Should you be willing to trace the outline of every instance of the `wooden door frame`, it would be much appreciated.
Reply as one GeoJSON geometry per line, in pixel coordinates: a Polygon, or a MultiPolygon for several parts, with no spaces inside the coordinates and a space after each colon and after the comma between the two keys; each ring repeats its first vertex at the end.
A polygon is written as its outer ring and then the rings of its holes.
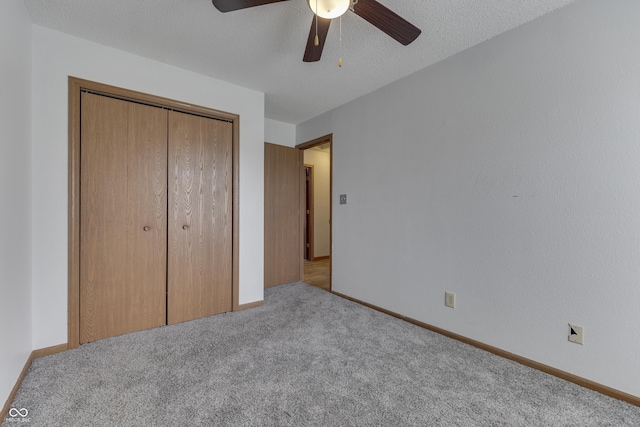
{"type": "Polygon", "coordinates": [[[80,285],[80,169],[81,123],[80,119],[81,105],[81,91],[88,91],[125,100],[146,104],[197,115],[229,121],[233,125],[232,148],[232,211],[232,310],[235,311],[250,307],[241,306],[238,299],[239,287],[239,115],[200,106],[192,105],[169,99],[69,76],[68,81],[68,271],[68,349],[79,347],[80,309],[79,305],[80,285]]]}
{"type": "MultiPolygon", "coordinates": [[[[314,208],[314,202],[313,198],[314,194],[314,190],[313,186],[314,180],[314,166],[310,164],[303,164],[303,168],[310,168],[310,192],[305,191],[307,187],[306,182],[306,173],[304,177],[305,193],[305,206],[302,212],[305,212],[305,217],[306,219],[306,212],[307,207],[306,204],[307,198],[310,200],[308,204],[309,212],[309,224],[305,224],[308,230],[308,234],[309,238],[307,243],[309,244],[308,255],[307,260],[312,261],[315,259],[314,254],[314,229],[315,225],[314,208]]],[[[304,249],[305,249],[303,245],[303,262],[304,260],[304,249]]]]}
{"type": "MultiPolygon", "coordinates": [[[[300,150],[302,158],[304,159],[304,150],[328,143],[330,148],[330,169],[329,174],[330,188],[330,192],[329,196],[330,200],[329,206],[330,212],[330,234],[329,238],[330,242],[329,247],[330,269],[329,280],[329,290],[332,291],[333,261],[332,250],[333,228],[333,208],[332,210],[333,202],[333,134],[329,134],[294,146],[300,150]]],[[[304,276],[304,220],[302,215],[300,216],[301,232],[301,245],[300,264],[303,278],[304,276]]],[[[301,214],[306,210],[306,204],[304,198],[304,192],[301,190],[300,205],[300,210],[301,214]]],[[[305,179],[304,168],[303,166],[301,169],[301,179],[305,179]]],[[[303,184],[300,188],[304,188],[303,184]]]]}

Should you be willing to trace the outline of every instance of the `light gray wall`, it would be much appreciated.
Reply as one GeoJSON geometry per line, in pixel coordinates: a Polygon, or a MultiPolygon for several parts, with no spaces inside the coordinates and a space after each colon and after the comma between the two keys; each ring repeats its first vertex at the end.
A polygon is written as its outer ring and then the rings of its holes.
{"type": "Polygon", "coordinates": [[[32,348],[31,315],[31,125],[30,115],[31,95],[31,21],[21,0],[2,0],[0,4],[0,122],[0,357],[0,405],[3,405],[27,360],[32,348]]]}
{"type": "Polygon", "coordinates": [[[36,349],[67,342],[67,167],[68,145],[67,131],[68,79],[69,75],[233,113],[240,115],[240,185],[239,300],[241,304],[262,300],[264,287],[263,277],[264,139],[264,94],[111,48],[34,25],[32,30],[33,44],[33,175],[33,332],[33,344],[36,349]]]}
{"type": "Polygon", "coordinates": [[[296,129],[295,125],[269,119],[265,119],[265,141],[274,144],[286,146],[290,147],[294,147],[296,143],[296,129]]]}
{"type": "Polygon", "coordinates": [[[640,27],[640,3],[636,0],[581,0],[309,121],[297,126],[298,143],[334,132],[333,290],[632,394],[640,397],[640,340],[636,339],[640,316],[640,27]],[[585,346],[567,342],[568,321],[585,327],[585,346]],[[444,307],[444,291],[457,292],[457,308],[444,307]],[[349,204],[340,206],[335,198],[342,193],[348,194],[349,204]]]}

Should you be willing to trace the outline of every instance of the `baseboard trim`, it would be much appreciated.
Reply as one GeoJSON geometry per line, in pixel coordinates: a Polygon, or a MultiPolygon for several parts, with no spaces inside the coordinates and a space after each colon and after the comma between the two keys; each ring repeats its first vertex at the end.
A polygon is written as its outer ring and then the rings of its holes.
{"type": "Polygon", "coordinates": [[[313,258],[313,261],[317,261],[330,259],[330,256],[328,255],[326,256],[318,256],[313,258]]]}
{"type": "Polygon", "coordinates": [[[5,403],[0,414],[0,420],[4,421],[7,416],[12,403],[25,377],[27,372],[31,365],[33,358],[33,351],[29,356],[20,374],[5,403]]]}
{"type": "Polygon", "coordinates": [[[343,294],[338,292],[332,291],[335,295],[370,308],[415,325],[486,351],[496,355],[516,362],[586,388],[608,396],[640,407],[640,397],[629,394],[561,370],[501,349],[463,336],[391,311],[343,294]]]}
{"type": "Polygon", "coordinates": [[[11,406],[10,406],[14,399],[31,365],[33,360],[42,357],[59,353],[68,349],[68,343],[58,345],[34,350],[30,354],[21,372],[4,405],[0,414],[0,421],[4,420],[7,416],[11,406]]]}
{"type": "Polygon", "coordinates": [[[259,307],[263,305],[264,305],[264,300],[259,300],[257,301],[256,301],[244,304],[238,304],[234,311],[241,311],[245,310],[259,307]]]}
{"type": "Polygon", "coordinates": [[[32,352],[32,359],[35,359],[59,353],[68,350],[68,344],[64,343],[66,344],[61,344],[53,346],[40,349],[37,349],[32,352]]]}

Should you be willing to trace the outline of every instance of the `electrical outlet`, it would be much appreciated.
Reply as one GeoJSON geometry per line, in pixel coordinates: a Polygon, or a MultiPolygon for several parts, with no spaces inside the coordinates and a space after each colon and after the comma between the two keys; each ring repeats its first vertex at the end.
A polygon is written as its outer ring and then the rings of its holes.
{"type": "Polygon", "coordinates": [[[573,324],[569,324],[569,331],[568,340],[571,342],[583,345],[584,343],[584,329],[582,326],[573,324]]]}
{"type": "Polygon", "coordinates": [[[347,195],[345,194],[341,194],[340,197],[340,204],[347,204],[347,195]]]}
{"type": "Polygon", "coordinates": [[[455,300],[456,296],[455,293],[447,292],[445,292],[445,306],[452,308],[455,308],[455,300]]]}

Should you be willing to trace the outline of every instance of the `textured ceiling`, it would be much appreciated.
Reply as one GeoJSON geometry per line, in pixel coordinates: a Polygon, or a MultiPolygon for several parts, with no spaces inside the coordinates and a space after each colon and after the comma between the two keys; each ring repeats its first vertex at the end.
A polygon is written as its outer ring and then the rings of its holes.
{"type": "Polygon", "coordinates": [[[303,63],[302,58],[313,15],[305,0],[293,0],[221,14],[208,0],[24,0],[33,23],[265,93],[265,118],[296,124],[302,122],[479,43],[569,3],[573,0],[378,0],[383,4],[421,29],[422,33],[414,43],[405,47],[349,11],[342,19],[342,46],[343,68],[337,66],[340,50],[338,21],[332,22],[320,63],[303,63]]]}

